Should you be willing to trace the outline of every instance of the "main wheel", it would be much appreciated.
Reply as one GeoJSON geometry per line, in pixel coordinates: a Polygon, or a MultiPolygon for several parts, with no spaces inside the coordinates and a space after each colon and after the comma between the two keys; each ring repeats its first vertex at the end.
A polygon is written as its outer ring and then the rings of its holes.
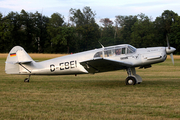
{"type": "Polygon", "coordinates": [[[126,83],[126,85],[135,85],[136,83],[136,78],[132,76],[128,76],[125,81],[126,83]]]}
{"type": "Polygon", "coordinates": [[[25,82],[29,82],[29,78],[25,78],[24,81],[25,82]]]}

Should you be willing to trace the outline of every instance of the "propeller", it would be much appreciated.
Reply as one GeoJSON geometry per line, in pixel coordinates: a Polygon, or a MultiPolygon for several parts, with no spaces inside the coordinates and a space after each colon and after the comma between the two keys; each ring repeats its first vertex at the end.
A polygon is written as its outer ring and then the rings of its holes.
{"type": "Polygon", "coordinates": [[[166,37],[168,49],[171,49],[170,46],[167,34],[166,37]]]}
{"type": "Polygon", "coordinates": [[[172,52],[170,55],[173,65],[174,65],[174,61],[173,54],[172,52]]]}
{"type": "Polygon", "coordinates": [[[167,44],[166,51],[167,54],[170,54],[171,59],[174,66],[174,62],[173,53],[176,49],[172,47],[170,47],[169,40],[168,41],[168,36],[166,35],[167,44]]]}

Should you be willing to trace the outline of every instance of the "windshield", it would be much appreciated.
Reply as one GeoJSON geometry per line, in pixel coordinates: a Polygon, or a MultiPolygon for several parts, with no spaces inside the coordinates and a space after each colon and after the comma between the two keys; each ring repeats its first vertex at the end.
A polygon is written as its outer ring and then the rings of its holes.
{"type": "Polygon", "coordinates": [[[114,47],[106,49],[104,51],[104,57],[108,57],[113,56],[115,55],[115,51],[114,47]]]}
{"type": "Polygon", "coordinates": [[[127,54],[130,53],[134,53],[136,50],[136,48],[132,46],[128,45],[127,54]]]}

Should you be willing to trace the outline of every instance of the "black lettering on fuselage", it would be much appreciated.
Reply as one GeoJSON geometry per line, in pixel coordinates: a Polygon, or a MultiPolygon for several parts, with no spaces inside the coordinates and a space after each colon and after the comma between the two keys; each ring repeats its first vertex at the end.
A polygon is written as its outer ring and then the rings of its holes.
{"type": "Polygon", "coordinates": [[[50,66],[50,71],[53,72],[55,71],[55,66],[56,65],[52,64],[50,66]]]}
{"type": "MultiPolygon", "coordinates": [[[[60,71],[65,70],[76,68],[77,68],[77,61],[71,61],[67,62],[63,62],[59,63],[59,71],[60,69],[60,71]]],[[[50,71],[53,72],[55,71],[55,68],[57,69],[58,67],[54,67],[56,66],[53,64],[51,64],[50,67],[50,71]]]]}
{"type": "Polygon", "coordinates": [[[77,67],[77,61],[71,61],[69,62],[63,62],[59,64],[60,68],[60,70],[65,70],[72,69],[77,67]]]}
{"type": "Polygon", "coordinates": [[[70,64],[71,68],[75,68],[75,61],[70,61],[70,64]]]}
{"type": "Polygon", "coordinates": [[[59,66],[60,66],[60,70],[64,70],[64,63],[60,63],[59,66]]]}
{"type": "Polygon", "coordinates": [[[65,62],[65,69],[69,69],[69,62],[65,62]]]}

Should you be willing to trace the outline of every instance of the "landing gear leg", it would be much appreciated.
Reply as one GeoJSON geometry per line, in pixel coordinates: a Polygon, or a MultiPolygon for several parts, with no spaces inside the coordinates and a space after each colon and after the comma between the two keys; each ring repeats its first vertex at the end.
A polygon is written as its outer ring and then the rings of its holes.
{"type": "Polygon", "coordinates": [[[142,78],[138,75],[137,76],[136,71],[134,67],[132,68],[128,68],[126,69],[127,71],[128,76],[125,81],[126,85],[131,85],[140,84],[142,82],[142,78]]]}
{"type": "Polygon", "coordinates": [[[29,74],[29,77],[24,79],[24,82],[29,82],[31,74],[30,76],[29,74]]]}

